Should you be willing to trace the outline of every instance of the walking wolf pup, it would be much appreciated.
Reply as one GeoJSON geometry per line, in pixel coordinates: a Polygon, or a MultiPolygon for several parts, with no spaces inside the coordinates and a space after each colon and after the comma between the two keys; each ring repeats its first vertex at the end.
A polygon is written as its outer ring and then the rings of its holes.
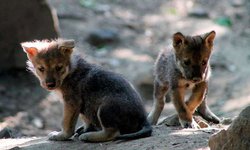
{"type": "Polygon", "coordinates": [[[152,132],[152,129],[146,118],[146,114],[142,103],[141,98],[130,83],[118,74],[105,70],[95,65],[90,64],[78,55],[73,55],[74,41],[72,40],[45,40],[39,41],[21,43],[23,49],[27,54],[29,61],[27,62],[29,70],[31,70],[40,81],[42,87],[50,91],[56,91],[56,93],[60,94],[63,100],[64,108],[62,127],[62,131],[49,133],[49,140],[68,140],[74,133],[78,115],[85,123],[84,132],[79,137],[80,140],[95,142],[107,141],[117,139],[133,139],[150,136],[152,132]]]}
{"type": "Polygon", "coordinates": [[[182,127],[196,127],[192,116],[196,109],[205,120],[210,121],[215,123],[219,123],[220,119],[214,114],[210,110],[206,103],[206,99],[208,88],[208,81],[211,73],[210,66],[209,62],[213,47],[213,43],[216,33],[213,31],[202,35],[192,36],[186,36],[179,32],[173,35],[173,49],[166,49],[161,52],[158,57],[155,64],[155,70],[154,93],[154,103],[153,108],[149,115],[148,114],[148,119],[151,124],[156,124],[164,106],[164,101],[166,95],[171,98],[178,114],[180,123],[182,127]],[[192,89],[192,94],[186,102],[184,101],[185,93],[186,89],[192,89]]]}

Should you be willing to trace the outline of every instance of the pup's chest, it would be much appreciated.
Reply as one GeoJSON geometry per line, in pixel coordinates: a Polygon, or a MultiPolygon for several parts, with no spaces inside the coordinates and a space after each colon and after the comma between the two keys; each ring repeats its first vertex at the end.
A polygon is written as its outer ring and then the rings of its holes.
{"type": "Polygon", "coordinates": [[[63,101],[63,94],[61,90],[59,89],[57,89],[53,91],[53,94],[61,101],[63,101]]]}
{"type": "Polygon", "coordinates": [[[178,87],[181,87],[187,89],[193,89],[195,85],[195,83],[191,81],[183,79],[179,79],[178,82],[178,87]]]}

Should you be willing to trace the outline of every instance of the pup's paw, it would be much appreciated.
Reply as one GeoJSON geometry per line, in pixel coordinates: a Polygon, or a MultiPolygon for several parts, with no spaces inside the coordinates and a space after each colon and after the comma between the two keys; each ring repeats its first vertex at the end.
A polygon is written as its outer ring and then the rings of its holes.
{"type": "Polygon", "coordinates": [[[183,128],[187,128],[200,129],[200,127],[193,118],[191,122],[184,120],[183,120],[179,118],[179,121],[181,125],[183,128]]]}
{"type": "Polygon", "coordinates": [[[61,132],[54,131],[50,133],[49,132],[48,138],[49,136],[49,140],[56,141],[61,141],[68,140],[71,136],[66,134],[61,131],[61,132]]]}

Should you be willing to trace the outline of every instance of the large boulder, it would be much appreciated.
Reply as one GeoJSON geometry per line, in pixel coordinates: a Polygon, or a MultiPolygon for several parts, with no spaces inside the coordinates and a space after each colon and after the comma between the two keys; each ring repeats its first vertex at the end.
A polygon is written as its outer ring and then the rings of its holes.
{"type": "Polygon", "coordinates": [[[36,39],[49,39],[58,37],[58,23],[57,18],[55,14],[51,9],[45,0],[1,0],[0,3],[0,21],[1,19],[0,28],[0,72],[7,69],[14,68],[20,68],[25,67],[26,56],[22,51],[20,46],[20,42],[28,41],[36,39]]]}
{"type": "Polygon", "coordinates": [[[239,115],[228,128],[227,130],[224,129],[217,133],[211,136],[209,140],[209,146],[211,149],[212,150],[242,150],[249,149],[250,145],[250,120],[250,106],[249,106],[243,110],[239,115]]]}

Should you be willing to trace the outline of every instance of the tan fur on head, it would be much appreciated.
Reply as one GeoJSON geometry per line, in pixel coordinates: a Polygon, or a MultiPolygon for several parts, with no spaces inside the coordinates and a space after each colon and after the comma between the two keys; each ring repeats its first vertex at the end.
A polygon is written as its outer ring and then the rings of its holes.
{"type": "Polygon", "coordinates": [[[68,74],[70,69],[71,62],[70,61],[71,53],[73,52],[74,44],[74,40],[68,40],[59,39],[55,40],[40,40],[42,41],[36,40],[36,41],[20,43],[29,60],[27,63],[28,69],[34,73],[38,78],[40,81],[41,86],[45,88],[46,89],[51,90],[59,87],[64,79],[68,74]]]}
{"type": "Polygon", "coordinates": [[[204,36],[206,44],[206,46],[211,47],[213,46],[213,42],[216,35],[216,32],[215,31],[211,31],[211,32],[205,34],[204,36]]]}
{"type": "Polygon", "coordinates": [[[69,39],[71,40],[57,39],[55,40],[37,40],[29,42],[25,42],[21,43],[21,45],[25,53],[27,53],[28,58],[30,59],[38,53],[42,51],[46,51],[53,47],[57,47],[58,49],[62,49],[63,51],[68,50],[70,51],[70,54],[75,46],[74,41],[75,40],[69,39]]]}

